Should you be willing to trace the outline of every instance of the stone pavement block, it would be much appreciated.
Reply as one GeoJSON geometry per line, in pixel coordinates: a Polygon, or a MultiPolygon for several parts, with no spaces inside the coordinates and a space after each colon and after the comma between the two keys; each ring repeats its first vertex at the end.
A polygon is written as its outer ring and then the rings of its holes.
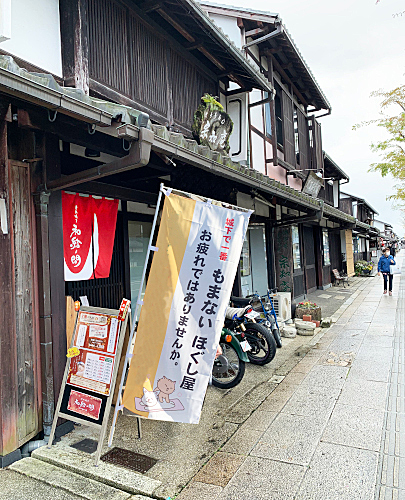
{"type": "Polygon", "coordinates": [[[384,382],[378,382],[365,380],[360,382],[351,382],[347,381],[344,385],[341,393],[339,397],[339,404],[359,406],[377,409],[385,411],[386,408],[388,384],[384,382]]]}
{"type": "Polygon", "coordinates": [[[222,487],[210,484],[200,483],[201,482],[192,481],[177,497],[176,495],[176,500],[219,500],[222,491],[222,487]]]}
{"type": "Polygon", "coordinates": [[[377,336],[381,337],[384,336],[393,337],[394,333],[395,325],[375,326],[374,327],[373,322],[367,331],[367,336],[377,336]]]}
{"type": "Polygon", "coordinates": [[[374,493],[378,454],[370,451],[325,443],[321,443],[316,451],[295,500],[374,500],[374,493]]]}
{"type": "Polygon", "coordinates": [[[25,458],[16,462],[10,466],[11,470],[38,480],[54,487],[62,489],[88,500],[126,500],[130,498],[130,494],[107,485],[72,472],[67,471],[61,468],[33,458],[25,458]]]}
{"type": "Polygon", "coordinates": [[[153,479],[141,474],[101,461],[99,462],[98,467],[94,467],[94,456],[79,451],[74,448],[64,445],[63,446],[62,442],[49,448],[46,446],[39,448],[32,453],[32,457],[65,469],[65,470],[79,474],[87,478],[102,482],[115,488],[124,490],[134,494],[142,494],[146,496],[151,496],[154,491],[161,485],[160,481],[153,479]]]}
{"type": "Polygon", "coordinates": [[[348,371],[348,368],[339,366],[316,365],[310,372],[301,385],[301,387],[310,387],[313,392],[335,395],[339,394],[342,387],[346,379],[348,371]]]}
{"type": "Polygon", "coordinates": [[[359,361],[363,360],[367,360],[371,363],[384,363],[390,366],[392,359],[392,347],[385,347],[373,346],[369,344],[364,344],[364,340],[358,352],[356,357],[359,361]]]}
{"type": "MultiPolygon", "coordinates": [[[[299,465],[290,464],[271,460],[260,459],[252,457],[248,457],[235,476],[225,488],[219,498],[219,500],[292,500],[305,473],[305,468],[299,465]]],[[[212,500],[208,496],[206,500],[212,500]]]]}
{"type": "Polygon", "coordinates": [[[260,438],[265,429],[260,430],[256,430],[247,428],[242,429],[243,425],[231,438],[224,446],[222,449],[222,451],[239,455],[248,455],[260,438]]]}
{"type": "Polygon", "coordinates": [[[346,445],[369,450],[380,451],[381,435],[381,430],[383,426],[384,418],[384,411],[356,406],[343,405],[338,403],[335,407],[329,422],[322,436],[322,441],[332,443],[346,445]]]}
{"type": "Polygon", "coordinates": [[[273,393],[268,396],[264,402],[260,405],[259,410],[263,411],[279,412],[282,408],[290,398],[294,392],[297,388],[297,386],[291,386],[283,387],[283,384],[280,385],[273,393]]]}
{"type": "Polygon", "coordinates": [[[0,500],[46,500],[50,499],[55,500],[81,500],[80,497],[67,491],[58,489],[47,484],[19,473],[6,469],[0,469],[0,500]]]}
{"type": "Polygon", "coordinates": [[[282,412],[294,415],[298,415],[310,417],[317,414],[317,417],[325,419],[325,424],[329,417],[336,402],[336,398],[332,395],[309,391],[307,388],[299,388],[291,397],[282,410],[282,412]]]}
{"type": "Polygon", "coordinates": [[[351,368],[348,377],[348,381],[353,382],[360,382],[363,380],[367,380],[384,382],[388,382],[390,369],[390,364],[386,362],[380,362],[375,361],[372,363],[366,359],[356,359],[351,368]]]}
{"type": "Polygon", "coordinates": [[[401,489],[405,489],[405,458],[396,456],[388,455],[384,455],[381,483],[386,486],[393,487],[401,489]]]}
{"type": "Polygon", "coordinates": [[[375,335],[370,335],[368,330],[368,332],[363,341],[362,347],[368,347],[392,349],[393,347],[393,339],[391,336],[375,335]]]}
{"type": "Polygon", "coordinates": [[[228,422],[243,423],[247,418],[278,386],[278,384],[266,382],[259,385],[249,392],[235,405],[228,411],[225,418],[228,422]]]}
{"type": "Polygon", "coordinates": [[[206,483],[224,487],[225,487],[244,461],[245,457],[240,456],[235,454],[231,454],[222,452],[217,452],[197,474],[194,478],[195,481],[202,483],[206,483]]]}
{"type": "Polygon", "coordinates": [[[328,351],[333,351],[337,353],[345,351],[346,352],[357,352],[363,340],[361,336],[356,335],[354,336],[348,336],[340,337],[334,340],[329,346],[328,351]]]}
{"type": "Polygon", "coordinates": [[[303,465],[308,465],[312,455],[318,444],[323,431],[324,419],[314,415],[310,419],[306,416],[294,415],[281,413],[273,422],[266,431],[251,452],[251,456],[271,459],[303,465]]]}
{"type": "Polygon", "coordinates": [[[277,412],[269,411],[265,411],[258,409],[248,418],[240,428],[241,430],[245,430],[250,429],[264,432],[272,422],[275,418],[277,416],[277,412]]]}

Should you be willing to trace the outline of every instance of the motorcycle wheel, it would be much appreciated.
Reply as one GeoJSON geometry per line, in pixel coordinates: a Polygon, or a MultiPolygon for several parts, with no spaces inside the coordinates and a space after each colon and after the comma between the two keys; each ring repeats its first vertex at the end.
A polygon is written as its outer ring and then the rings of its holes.
{"type": "Polygon", "coordinates": [[[263,365],[267,364],[273,360],[275,356],[277,348],[275,339],[270,331],[262,325],[255,323],[248,323],[244,325],[246,329],[245,334],[245,338],[249,343],[251,347],[251,350],[246,352],[251,363],[258,365],[263,365]]]}
{"type": "Polygon", "coordinates": [[[282,342],[279,330],[278,328],[274,328],[272,331],[274,339],[275,339],[276,345],[279,348],[283,347],[282,346],[282,342]]]}
{"type": "Polygon", "coordinates": [[[212,373],[212,384],[217,387],[223,389],[228,389],[234,387],[239,384],[243,377],[245,372],[245,362],[239,358],[238,353],[232,345],[227,343],[220,343],[222,354],[214,362],[212,373]]]}

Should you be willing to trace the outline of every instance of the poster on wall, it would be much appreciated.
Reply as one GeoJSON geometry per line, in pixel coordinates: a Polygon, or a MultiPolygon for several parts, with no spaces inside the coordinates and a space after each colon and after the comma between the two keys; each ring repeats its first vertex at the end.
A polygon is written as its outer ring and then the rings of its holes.
{"type": "Polygon", "coordinates": [[[123,398],[123,405],[132,414],[151,419],[198,424],[199,419],[216,352],[228,302],[231,292],[251,212],[228,208],[209,202],[199,201],[169,193],[165,199],[157,242],[143,302],[134,349],[123,398]]]}
{"type": "Polygon", "coordinates": [[[87,280],[97,278],[105,278],[109,277],[113,249],[118,208],[118,200],[103,198],[99,199],[92,196],[83,196],[76,193],[69,193],[62,191],[62,198],[63,234],[64,256],[64,273],[65,281],[87,280]]]}

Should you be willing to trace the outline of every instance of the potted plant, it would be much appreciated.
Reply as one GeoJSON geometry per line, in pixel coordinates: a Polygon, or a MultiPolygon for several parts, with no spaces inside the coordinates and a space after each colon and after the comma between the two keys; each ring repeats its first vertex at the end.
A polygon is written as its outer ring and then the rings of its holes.
{"type": "Polygon", "coordinates": [[[301,319],[302,319],[304,315],[311,315],[313,321],[321,321],[321,307],[316,304],[316,303],[310,301],[306,301],[304,302],[300,302],[297,306],[295,312],[295,317],[301,319]]]}
{"type": "Polygon", "coordinates": [[[355,275],[358,276],[368,276],[370,275],[374,265],[375,264],[371,261],[359,260],[355,265],[355,275]]]}

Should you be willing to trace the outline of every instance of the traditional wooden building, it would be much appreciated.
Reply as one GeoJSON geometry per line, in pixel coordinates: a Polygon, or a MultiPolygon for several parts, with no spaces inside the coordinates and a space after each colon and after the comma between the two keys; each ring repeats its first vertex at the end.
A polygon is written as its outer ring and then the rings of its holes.
{"type": "Polygon", "coordinates": [[[42,431],[48,436],[66,359],[66,296],[87,296],[92,306],[118,308],[122,297],[136,298],[160,183],[200,195],[255,209],[234,292],[245,293],[277,285],[299,297],[315,286],[324,286],[327,264],[315,268],[308,255],[325,253],[325,233],[356,222],[354,217],[341,211],[329,199],[328,186],[323,200],[312,190],[328,176],[328,163],[322,152],[321,129],[315,113],[330,113],[329,104],[278,16],[230,13],[241,39],[234,44],[194,0],[175,0],[155,2],[136,0],[53,0],[41,1],[15,0],[10,15],[11,30],[0,39],[0,97],[0,298],[2,305],[0,316],[0,465],[6,465],[19,456],[19,447],[42,431]],[[110,276],[106,278],[64,282],[61,190],[120,200],[110,276]],[[191,130],[194,112],[205,92],[218,96],[235,123],[229,156],[196,143],[191,130]],[[308,169],[320,174],[309,185],[308,169]],[[22,34],[18,15],[28,19],[22,34]]]}

